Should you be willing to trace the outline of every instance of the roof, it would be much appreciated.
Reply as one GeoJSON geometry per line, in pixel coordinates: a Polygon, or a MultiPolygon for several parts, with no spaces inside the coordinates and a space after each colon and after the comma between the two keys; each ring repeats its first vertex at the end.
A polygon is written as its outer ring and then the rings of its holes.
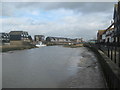
{"type": "Polygon", "coordinates": [[[9,33],[0,32],[0,35],[9,35],[9,33]]]}
{"type": "Polygon", "coordinates": [[[98,30],[98,35],[101,35],[106,33],[106,31],[110,31],[113,30],[114,23],[112,23],[107,29],[103,30],[98,30]]]}
{"type": "Polygon", "coordinates": [[[98,30],[98,34],[101,35],[107,30],[98,30]]]}
{"type": "Polygon", "coordinates": [[[58,37],[46,37],[49,38],[60,39],[66,39],[68,38],[58,37]]]}
{"type": "Polygon", "coordinates": [[[1,34],[7,34],[9,33],[1,32],[0,33],[1,34]]]}
{"type": "Polygon", "coordinates": [[[113,22],[105,31],[104,33],[106,33],[108,31],[113,30],[113,27],[111,27],[115,25],[114,24],[113,22]]]}
{"type": "Polygon", "coordinates": [[[19,34],[28,33],[24,31],[12,31],[8,34],[10,34],[14,35],[12,34],[17,35],[21,35],[19,34]]]}
{"type": "Polygon", "coordinates": [[[115,28],[111,28],[106,31],[111,31],[115,28]]]}
{"type": "Polygon", "coordinates": [[[44,35],[34,35],[36,38],[36,36],[39,37],[44,37],[44,35]]]}

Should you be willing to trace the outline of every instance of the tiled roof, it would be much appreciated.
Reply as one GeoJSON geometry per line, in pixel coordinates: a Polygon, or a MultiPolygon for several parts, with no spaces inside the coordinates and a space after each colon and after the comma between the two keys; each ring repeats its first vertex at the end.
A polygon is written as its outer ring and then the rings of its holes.
{"type": "Polygon", "coordinates": [[[102,35],[106,30],[98,30],[98,35],[102,35]]]}
{"type": "Polygon", "coordinates": [[[66,39],[68,38],[60,37],[50,37],[48,38],[60,39],[66,39]]]}
{"type": "Polygon", "coordinates": [[[8,34],[13,34],[11,35],[15,34],[13,35],[19,35],[24,33],[28,33],[27,32],[21,31],[12,31],[8,34]]]}
{"type": "Polygon", "coordinates": [[[24,32],[22,31],[12,31],[8,34],[16,34],[14,35],[22,34],[24,32]]]}

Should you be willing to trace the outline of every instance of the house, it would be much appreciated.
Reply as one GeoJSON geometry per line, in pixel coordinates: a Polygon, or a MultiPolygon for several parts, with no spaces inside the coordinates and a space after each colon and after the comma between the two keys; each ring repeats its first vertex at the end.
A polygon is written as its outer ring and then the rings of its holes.
{"type": "Polygon", "coordinates": [[[120,0],[117,5],[116,3],[114,6],[114,13],[113,18],[114,22],[105,30],[99,30],[97,34],[97,42],[100,43],[109,43],[107,42],[111,43],[114,42],[114,44],[117,43],[115,44],[119,46],[120,44],[120,0]]]}
{"type": "Polygon", "coordinates": [[[98,41],[96,39],[92,39],[87,42],[91,43],[95,43],[94,44],[98,41]]]}
{"type": "Polygon", "coordinates": [[[10,42],[10,37],[9,33],[0,33],[0,42],[1,46],[3,44],[9,44],[10,42]]]}
{"type": "Polygon", "coordinates": [[[46,40],[48,42],[55,42],[55,38],[53,37],[47,37],[46,40]]]}
{"type": "Polygon", "coordinates": [[[43,43],[45,44],[45,36],[43,35],[34,35],[34,44],[38,44],[42,42],[43,43]]]}
{"type": "Polygon", "coordinates": [[[28,39],[32,42],[33,40],[31,36],[32,35],[28,35],[28,39]]]}
{"type": "Polygon", "coordinates": [[[34,35],[34,41],[39,42],[40,41],[44,41],[45,37],[44,35],[34,35]]]}
{"type": "Polygon", "coordinates": [[[119,0],[118,4],[115,4],[114,9],[114,18],[113,16],[114,22],[114,30],[115,28],[114,35],[114,42],[119,43],[116,45],[120,45],[120,2],[119,0]]]}
{"type": "Polygon", "coordinates": [[[31,36],[27,34],[29,33],[25,31],[12,31],[8,34],[10,34],[10,44],[13,45],[25,45],[30,43],[31,42],[30,37],[31,36]]]}
{"type": "Polygon", "coordinates": [[[101,43],[105,42],[105,33],[103,33],[107,30],[98,30],[97,37],[97,43],[101,43]]]}
{"type": "Polygon", "coordinates": [[[54,37],[57,39],[57,42],[67,42],[69,40],[66,38],[58,37],[54,37]]]}
{"type": "Polygon", "coordinates": [[[68,41],[66,42],[71,42],[71,39],[69,38],[65,39],[68,41]]]}
{"type": "Polygon", "coordinates": [[[65,42],[70,42],[70,39],[69,38],[57,37],[47,37],[46,40],[48,42],[62,42],[60,43],[65,42]]]}
{"type": "Polygon", "coordinates": [[[106,42],[111,43],[114,41],[113,35],[114,31],[114,28],[111,28],[105,31],[105,43],[108,43],[106,42]]]}
{"type": "Polygon", "coordinates": [[[110,43],[111,41],[111,44],[114,40],[113,36],[114,30],[114,23],[112,23],[107,29],[103,30],[98,30],[97,37],[97,43],[110,43]]]}
{"type": "Polygon", "coordinates": [[[46,40],[47,43],[50,43],[60,45],[67,44],[71,43],[71,39],[70,38],[58,37],[47,37],[46,40]]]}
{"type": "Polygon", "coordinates": [[[83,42],[83,38],[78,38],[71,40],[75,43],[79,43],[83,42]]]}

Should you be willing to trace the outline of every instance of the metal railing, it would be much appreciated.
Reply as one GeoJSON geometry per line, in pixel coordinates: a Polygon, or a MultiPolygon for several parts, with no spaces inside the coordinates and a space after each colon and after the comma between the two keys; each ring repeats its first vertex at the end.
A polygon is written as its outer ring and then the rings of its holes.
{"type": "Polygon", "coordinates": [[[112,87],[112,90],[119,90],[120,88],[120,46],[118,44],[114,43],[98,43],[94,44],[90,43],[87,45],[85,45],[95,52],[95,53],[98,58],[98,60],[101,66],[105,79],[107,83],[108,88],[111,89],[112,87]]]}
{"type": "Polygon", "coordinates": [[[110,58],[113,63],[115,63],[120,69],[120,45],[119,38],[117,41],[119,42],[115,42],[109,43],[111,42],[103,43],[104,42],[100,43],[96,43],[96,44],[100,50],[101,50],[110,58]]]}

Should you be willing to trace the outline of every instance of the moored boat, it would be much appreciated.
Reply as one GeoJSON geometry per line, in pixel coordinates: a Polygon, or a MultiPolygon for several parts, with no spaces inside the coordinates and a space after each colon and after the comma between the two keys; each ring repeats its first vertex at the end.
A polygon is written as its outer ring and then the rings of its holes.
{"type": "Polygon", "coordinates": [[[35,45],[38,47],[40,47],[47,46],[41,42],[40,42],[35,45]]]}

